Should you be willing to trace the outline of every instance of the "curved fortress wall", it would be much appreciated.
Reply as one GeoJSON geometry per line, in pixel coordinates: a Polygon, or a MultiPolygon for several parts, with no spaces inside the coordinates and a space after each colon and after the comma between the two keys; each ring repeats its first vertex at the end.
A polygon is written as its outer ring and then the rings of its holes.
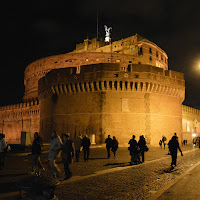
{"type": "Polygon", "coordinates": [[[39,80],[40,119],[40,132],[43,136],[44,140],[48,141],[51,129],[55,129],[58,133],[69,132],[73,138],[77,134],[88,134],[93,142],[98,144],[104,142],[105,137],[109,134],[118,138],[120,144],[125,145],[134,133],[138,137],[143,134],[149,143],[156,146],[162,135],[164,135],[169,139],[176,131],[181,140],[182,124],[182,116],[181,105],[184,98],[185,85],[183,74],[178,72],[170,71],[147,65],[137,65],[131,64],[128,71],[121,71],[121,64],[97,64],[95,65],[81,66],[80,73],[76,74],[75,68],[70,68],[53,70],[44,77],[39,80]]]}

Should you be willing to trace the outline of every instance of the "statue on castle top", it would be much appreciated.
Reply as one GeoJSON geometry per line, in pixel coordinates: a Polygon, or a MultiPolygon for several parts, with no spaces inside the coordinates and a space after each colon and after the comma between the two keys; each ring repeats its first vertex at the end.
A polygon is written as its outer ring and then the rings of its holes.
{"type": "Polygon", "coordinates": [[[108,28],[105,24],[104,26],[106,34],[105,37],[105,42],[109,42],[110,40],[110,38],[112,27],[110,27],[108,28]]]}

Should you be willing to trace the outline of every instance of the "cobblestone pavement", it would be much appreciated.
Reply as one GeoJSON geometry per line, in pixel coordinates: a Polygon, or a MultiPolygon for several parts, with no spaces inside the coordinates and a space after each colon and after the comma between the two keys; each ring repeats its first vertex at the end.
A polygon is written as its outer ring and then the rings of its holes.
{"type": "MultiPolygon", "coordinates": [[[[178,166],[173,172],[169,173],[170,157],[167,149],[162,149],[154,147],[150,147],[150,151],[146,153],[146,163],[134,166],[128,167],[130,159],[129,151],[125,147],[121,147],[117,152],[116,160],[111,156],[110,160],[106,158],[106,148],[95,148],[91,149],[90,161],[86,162],[83,161],[83,154],[81,151],[81,157],[80,162],[75,162],[70,165],[74,178],[82,176],[82,180],[66,181],[61,181],[61,184],[57,186],[55,193],[59,200],[62,199],[126,199],[147,199],[159,189],[181,174],[187,169],[200,160],[200,151],[198,148],[192,152],[185,153],[183,157],[178,156],[178,166]],[[108,170],[113,168],[118,169],[118,167],[123,167],[122,170],[89,177],[96,172],[108,170]]],[[[18,156],[10,154],[7,158],[6,170],[0,171],[0,193],[15,191],[15,182],[28,174],[31,168],[31,156],[18,156]]],[[[42,154],[42,160],[45,168],[46,166],[47,154],[42,154]]],[[[188,145],[182,148],[183,151],[191,150],[192,146],[188,145]]],[[[63,166],[58,158],[58,164],[63,172],[63,166]]],[[[61,175],[61,179],[65,177],[63,173],[61,175]]],[[[15,197],[5,199],[17,199],[15,197]]],[[[47,176],[50,172],[46,170],[47,176]]]]}

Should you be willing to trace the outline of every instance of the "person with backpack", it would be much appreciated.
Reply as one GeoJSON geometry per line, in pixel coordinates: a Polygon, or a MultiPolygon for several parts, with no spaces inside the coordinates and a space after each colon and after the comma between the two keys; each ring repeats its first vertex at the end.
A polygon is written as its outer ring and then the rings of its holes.
{"type": "Polygon", "coordinates": [[[105,141],[106,145],[107,153],[107,157],[110,158],[110,150],[112,146],[112,138],[111,140],[110,136],[109,134],[105,141]]]}
{"type": "Polygon", "coordinates": [[[114,159],[115,159],[117,148],[118,150],[118,141],[117,141],[115,136],[113,136],[112,143],[111,151],[112,151],[114,155],[114,159]]]}
{"type": "Polygon", "coordinates": [[[39,176],[41,172],[42,171],[44,170],[44,167],[43,166],[40,158],[42,150],[42,141],[41,137],[40,137],[38,132],[35,132],[34,135],[34,140],[32,144],[32,173],[35,173],[36,171],[36,167],[40,168],[39,169],[39,176]]]}

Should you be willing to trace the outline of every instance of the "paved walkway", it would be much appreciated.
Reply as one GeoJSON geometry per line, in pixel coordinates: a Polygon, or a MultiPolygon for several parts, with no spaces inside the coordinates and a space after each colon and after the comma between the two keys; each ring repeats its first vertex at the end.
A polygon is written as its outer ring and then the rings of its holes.
{"type": "MultiPolygon", "coordinates": [[[[154,147],[150,147],[150,151],[146,153],[146,160],[144,164],[133,166],[129,166],[130,156],[127,148],[119,148],[116,159],[106,159],[106,148],[99,148],[91,149],[91,159],[87,162],[83,162],[83,155],[81,154],[80,162],[75,162],[70,165],[70,167],[73,173],[73,177],[66,181],[61,181],[55,192],[59,199],[59,200],[66,199],[66,195],[70,199],[85,199],[89,200],[100,199],[137,199],[139,200],[146,199],[155,193],[161,197],[157,192],[161,188],[165,187],[183,174],[200,160],[200,150],[189,145],[182,148],[184,156],[182,157],[178,156],[178,164],[177,171],[173,173],[164,173],[170,164],[170,156],[167,154],[168,150],[154,147]]],[[[16,190],[14,187],[15,182],[26,176],[30,170],[31,166],[31,155],[10,154],[7,159],[6,169],[4,171],[0,171],[0,194],[0,199],[16,199],[16,190]]],[[[46,167],[47,154],[44,153],[42,157],[43,164],[46,167]]],[[[63,172],[63,165],[58,158],[58,164],[63,172]]],[[[49,173],[48,169],[45,173],[49,173]]],[[[64,173],[60,178],[64,177],[64,173]]],[[[159,194],[164,194],[163,192],[159,194]]]]}
{"type": "Polygon", "coordinates": [[[184,200],[194,200],[192,199],[199,200],[200,198],[200,188],[199,190],[200,184],[200,161],[194,165],[183,173],[182,175],[178,177],[169,184],[164,187],[160,190],[154,195],[148,200],[154,200],[156,199],[159,200],[184,200]]]}

